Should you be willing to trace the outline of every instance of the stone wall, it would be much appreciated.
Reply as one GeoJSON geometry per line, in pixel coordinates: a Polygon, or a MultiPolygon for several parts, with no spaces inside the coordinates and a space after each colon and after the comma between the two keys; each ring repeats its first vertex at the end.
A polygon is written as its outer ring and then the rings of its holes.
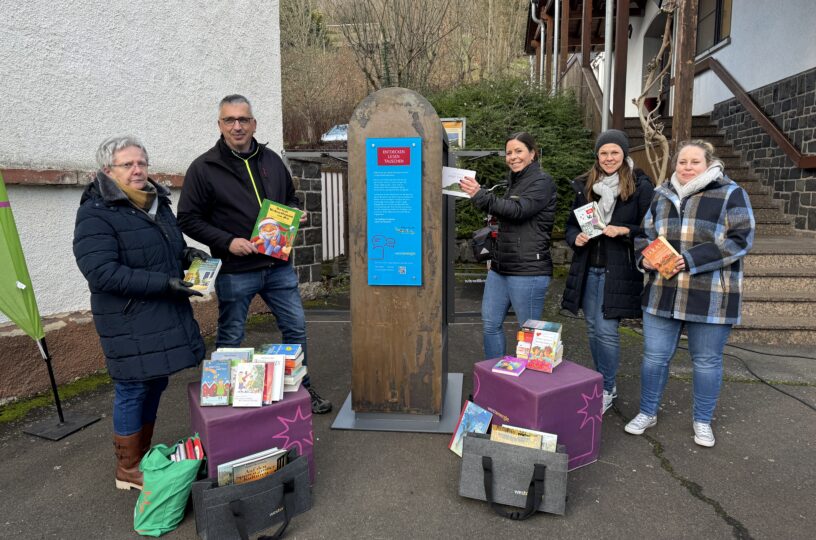
{"type": "MultiPolygon", "coordinates": [[[[796,168],[792,162],[735,98],[716,104],[711,115],[712,119],[724,133],[725,138],[739,151],[754,170],[772,190],[773,197],[784,201],[784,212],[795,217],[795,227],[801,230],[816,231],[816,170],[796,168]]],[[[749,92],[753,100],[803,154],[816,154],[816,68],[814,68],[749,92]]]]}
{"type": "Polygon", "coordinates": [[[299,231],[295,244],[293,263],[298,274],[301,287],[308,283],[319,284],[322,280],[321,270],[322,254],[322,220],[321,195],[322,191],[321,168],[321,163],[290,159],[289,164],[298,196],[304,204],[304,208],[307,212],[307,221],[300,226],[299,231]]]}

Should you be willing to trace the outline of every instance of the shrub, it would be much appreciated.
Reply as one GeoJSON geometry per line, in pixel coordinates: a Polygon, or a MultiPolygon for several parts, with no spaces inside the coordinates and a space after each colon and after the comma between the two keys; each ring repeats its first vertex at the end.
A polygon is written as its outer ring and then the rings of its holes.
{"type": "MultiPolygon", "coordinates": [[[[506,137],[514,132],[526,131],[532,134],[539,146],[542,168],[555,179],[558,189],[558,204],[555,225],[556,235],[562,234],[573,199],[571,180],[586,171],[594,162],[593,145],[590,132],[583,127],[580,109],[572,94],[567,93],[552,97],[531,87],[521,80],[502,80],[498,81],[485,81],[440,92],[428,97],[440,117],[465,117],[467,121],[466,149],[504,149],[506,137]]],[[[476,170],[478,182],[487,187],[506,182],[507,170],[503,157],[490,157],[473,160],[460,160],[459,167],[476,170]]],[[[467,237],[484,224],[485,215],[463,199],[456,202],[457,236],[461,238],[467,237]]]]}

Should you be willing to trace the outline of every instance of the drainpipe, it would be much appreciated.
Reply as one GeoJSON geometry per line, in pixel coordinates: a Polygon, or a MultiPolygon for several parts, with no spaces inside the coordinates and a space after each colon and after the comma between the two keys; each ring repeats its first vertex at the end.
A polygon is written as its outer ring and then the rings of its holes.
{"type": "Polygon", "coordinates": [[[557,91],[558,73],[559,69],[558,65],[559,53],[560,25],[560,1],[556,0],[555,3],[554,26],[553,61],[552,87],[551,94],[555,95],[557,91]]]}
{"type": "MultiPolygon", "coordinates": [[[[539,30],[540,45],[539,52],[539,87],[543,89],[544,83],[544,69],[545,41],[545,29],[543,21],[536,16],[536,0],[530,0],[531,16],[532,20],[539,25],[539,30]]],[[[549,8],[553,0],[548,0],[546,6],[541,10],[545,13],[549,8]]]]}
{"type": "Polygon", "coordinates": [[[604,63],[604,77],[602,95],[602,106],[601,117],[602,123],[601,130],[606,131],[609,127],[609,116],[612,68],[612,40],[613,24],[614,0],[606,0],[605,23],[604,63]]]}

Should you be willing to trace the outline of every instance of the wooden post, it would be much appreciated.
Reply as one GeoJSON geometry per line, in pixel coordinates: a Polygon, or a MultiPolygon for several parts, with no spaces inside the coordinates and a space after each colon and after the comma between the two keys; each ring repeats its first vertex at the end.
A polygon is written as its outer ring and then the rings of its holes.
{"type": "Polygon", "coordinates": [[[569,26],[570,4],[570,0],[562,0],[561,15],[561,27],[559,35],[560,54],[559,57],[558,72],[559,82],[566,70],[569,42],[569,26]]]}
{"type": "Polygon", "coordinates": [[[582,67],[589,67],[590,63],[591,41],[590,32],[591,34],[592,12],[592,0],[583,0],[582,20],[581,43],[581,63],[582,67]]]}
{"type": "Polygon", "coordinates": [[[694,78],[695,74],[694,60],[696,49],[696,34],[698,14],[698,0],[680,0],[677,10],[676,25],[675,67],[674,80],[674,97],[672,127],[672,152],[676,146],[677,142],[689,139],[691,135],[694,78]]]}
{"type": "Polygon", "coordinates": [[[417,415],[439,415],[442,411],[447,377],[446,324],[442,308],[444,295],[443,200],[441,189],[444,132],[436,112],[427,100],[415,92],[401,88],[386,88],[366,97],[353,113],[349,127],[349,215],[351,296],[352,408],[359,413],[403,413],[417,415]],[[421,211],[421,226],[415,229],[402,227],[398,209],[394,211],[395,220],[386,239],[395,255],[411,238],[418,240],[421,247],[415,256],[421,263],[421,286],[374,285],[370,274],[369,246],[377,243],[371,232],[378,226],[369,211],[368,196],[375,202],[384,192],[377,192],[370,182],[373,168],[368,161],[373,139],[404,140],[421,137],[421,173],[408,179],[417,197],[407,201],[417,211],[421,211]]]}
{"type": "Polygon", "coordinates": [[[616,11],[614,81],[613,89],[612,118],[612,127],[623,131],[624,125],[626,98],[626,80],[628,44],[629,8],[630,0],[617,0],[616,11]]]}

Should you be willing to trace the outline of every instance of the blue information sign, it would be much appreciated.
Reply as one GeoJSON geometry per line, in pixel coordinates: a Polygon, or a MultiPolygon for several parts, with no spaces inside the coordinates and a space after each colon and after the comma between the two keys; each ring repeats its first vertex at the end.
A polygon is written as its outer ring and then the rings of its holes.
{"type": "Polygon", "coordinates": [[[422,155],[421,137],[406,138],[367,138],[366,143],[367,242],[368,268],[368,285],[420,286],[422,282],[422,155]]]}

